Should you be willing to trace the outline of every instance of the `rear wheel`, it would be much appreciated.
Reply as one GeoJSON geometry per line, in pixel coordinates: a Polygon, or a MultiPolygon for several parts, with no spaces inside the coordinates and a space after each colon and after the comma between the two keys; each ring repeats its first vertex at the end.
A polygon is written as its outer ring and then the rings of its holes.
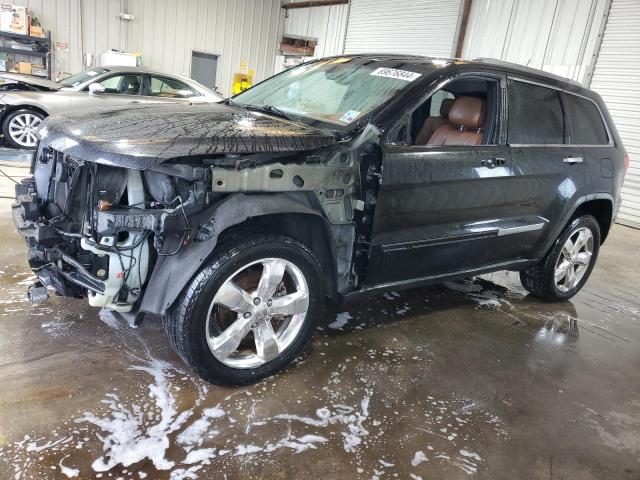
{"type": "Polygon", "coordinates": [[[307,344],[310,340],[323,305],[322,277],[319,263],[310,250],[295,240],[277,235],[262,234],[219,247],[217,253],[192,281],[165,319],[164,325],[171,344],[184,361],[205,379],[213,383],[228,386],[254,383],[284,368],[307,344]]]}
{"type": "Polygon", "coordinates": [[[594,267],[599,252],[600,240],[600,233],[599,224],[592,215],[584,215],[574,219],[570,224],[566,226],[553,247],[539,264],[519,274],[523,286],[533,295],[549,301],[559,301],[571,298],[584,286],[594,267]]]}
{"type": "Polygon", "coordinates": [[[20,109],[12,112],[7,115],[3,123],[3,132],[6,143],[10,146],[16,148],[26,148],[30,149],[35,148],[37,141],[36,132],[44,118],[44,114],[31,109],[20,109]]]}

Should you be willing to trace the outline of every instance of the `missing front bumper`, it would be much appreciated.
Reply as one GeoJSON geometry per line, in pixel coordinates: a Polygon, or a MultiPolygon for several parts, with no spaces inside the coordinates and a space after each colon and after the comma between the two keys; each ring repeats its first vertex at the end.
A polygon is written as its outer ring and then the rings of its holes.
{"type": "Polygon", "coordinates": [[[28,179],[16,187],[16,202],[12,206],[12,219],[18,231],[25,241],[28,248],[28,261],[31,268],[39,280],[28,292],[30,300],[37,301],[45,299],[42,288],[50,287],[55,290],[57,294],[69,297],[84,297],[85,289],[98,293],[104,292],[105,287],[102,281],[90,273],[80,262],[61,251],[60,245],[65,243],[65,238],[52,226],[37,219],[38,215],[37,200],[31,181],[28,179]]]}

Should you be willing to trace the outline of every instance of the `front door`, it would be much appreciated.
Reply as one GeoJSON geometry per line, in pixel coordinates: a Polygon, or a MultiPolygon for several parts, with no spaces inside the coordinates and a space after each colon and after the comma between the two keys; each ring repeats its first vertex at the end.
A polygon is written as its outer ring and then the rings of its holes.
{"type": "Polygon", "coordinates": [[[504,75],[497,74],[469,74],[451,80],[408,112],[406,128],[402,121],[389,129],[382,154],[382,179],[375,207],[368,272],[365,282],[367,286],[469,273],[484,267],[500,268],[515,259],[513,244],[523,240],[528,232],[544,227],[537,216],[520,212],[516,215],[513,210],[517,192],[513,185],[515,173],[510,150],[506,144],[505,104],[506,84],[504,75]],[[400,135],[401,141],[392,138],[396,127],[410,133],[400,135]]]}
{"type": "Polygon", "coordinates": [[[143,83],[143,75],[138,73],[119,73],[100,80],[96,82],[104,88],[104,91],[99,93],[89,93],[88,89],[80,92],[73,92],[71,102],[71,109],[76,110],[103,107],[108,107],[128,105],[135,105],[145,103],[145,98],[141,95],[143,83]]]}
{"type": "Polygon", "coordinates": [[[365,282],[369,285],[443,275],[449,273],[468,270],[505,261],[508,257],[502,249],[504,238],[497,237],[501,231],[518,225],[509,222],[509,206],[505,193],[512,178],[509,157],[505,145],[481,145],[476,147],[462,146],[419,147],[415,146],[387,146],[383,155],[383,176],[375,210],[369,273],[365,282]]]}

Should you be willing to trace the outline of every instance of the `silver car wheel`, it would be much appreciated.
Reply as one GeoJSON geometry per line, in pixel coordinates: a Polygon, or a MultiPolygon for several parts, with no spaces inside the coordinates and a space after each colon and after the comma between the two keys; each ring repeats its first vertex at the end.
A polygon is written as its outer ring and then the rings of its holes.
{"type": "Polygon", "coordinates": [[[593,251],[593,235],[590,229],[583,227],[570,234],[563,246],[555,267],[555,282],[557,289],[564,293],[576,287],[582,279],[587,271],[591,262],[593,251]]]}
{"type": "Polygon", "coordinates": [[[33,114],[27,113],[22,113],[12,118],[9,124],[9,133],[13,141],[19,145],[24,147],[31,148],[35,147],[37,142],[36,131],[38,127],[42,122],[41,118],[33,114]]]}
{"type": "Polygon", "coordinates": [[[279,258],[265,258],[248,264],[239,269],[224,281],[216,293],[209,307],[206,324],[206,332],[208,345],[215,358],[227,366],[235,368],[256,368],[274,359],[292,344],[302,329],[309,306],[309,294],[307,282],[301,270],[290,261],[279,258]]]}

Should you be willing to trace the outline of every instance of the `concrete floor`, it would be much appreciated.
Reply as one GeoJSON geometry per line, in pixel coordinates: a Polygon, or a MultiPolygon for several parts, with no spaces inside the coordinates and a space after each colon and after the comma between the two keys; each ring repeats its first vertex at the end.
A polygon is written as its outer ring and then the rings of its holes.
{"type": "Polygon", "coordinates": [[[616,225],[584,290],[571,302],[549,305],[526,296],[515,275],[502,272],[476,280],[389,294],[346,306],[319,330],[309,351],[284,373],[250,388],[226,389],[207,385],[191,374],[168,348],[159,323],[148,321],[136,330],[110,312],[93,310],[82,301],[55,298],[37,305],[26,304],[23,291],[33,278],[26,265],[23,245],[5,213],[0,219],[0,478],[172,478],[273,478],[572,479],[640,479],[640,232],[616,225]]]}

